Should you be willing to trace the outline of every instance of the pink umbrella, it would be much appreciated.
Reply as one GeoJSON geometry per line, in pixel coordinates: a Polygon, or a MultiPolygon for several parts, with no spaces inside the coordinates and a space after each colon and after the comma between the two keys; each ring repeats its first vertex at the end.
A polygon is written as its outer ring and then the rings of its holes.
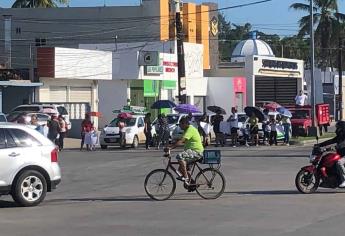
{"type": "Polygon", "coordinates": [[[52,108],[43,108],[42,111],[42,113],[49,114],[58,114],[58,111],[52,108]]]}
{"type": "Polygon", "coordinates": [[[132,118],[132,114],[128,113],[123,112],[125,113],[120,113],[117,117],[121,119],[125,119],[132,118]]]}
{"type": "Polygon", "coordinates": [[[283,107],[281,105],[275,102],[271,102],[273,103],[269,103],[265,105],[264,106],[265,109],[272,110],[274,111],[278,108],[283,107]]]}

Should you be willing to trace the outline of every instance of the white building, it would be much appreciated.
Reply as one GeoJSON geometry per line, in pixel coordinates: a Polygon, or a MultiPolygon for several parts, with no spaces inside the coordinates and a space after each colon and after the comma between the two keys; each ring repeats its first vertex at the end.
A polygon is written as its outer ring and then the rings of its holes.
{"type": "MultiPolygon", "coordinates": [[[[43,85],[36,90],[36,101],[48,103],[59,103],[64,104],[69,112],[72,123],[72,131],[69,132],[75,136],[80,135],[80,121],[84,119],[85,113],[90,111],[99,112],[99,81],[108,80],[112,80],[112,53],[103,51],[66,48],[39,48],[37,61],[39,78],[43,85]]],[[[98,118],[94,118],[95,127],[98,127],[98,118]]]]}
{"type": "MultiPolygon", "coordinates": [[[[178,93],[177,88],[178,71],[177,64],[176,44],[175,41],[165,41],[161,42],[151,42],[116,44],[83,44],[78,47],[86,49],[109,51],[112,52],[112,80],[100,81],[99,86],[99,110],[103,115],[100,121],[100,127],[106,125],[110,120],[114,118],[113,110],[118,109],[130,101],[131,105],[150,107],[157,99],[168,99],[177,102],[177,97],[178,93]],[[152,58],[157,58],[157,62],[144,62],[143,57],[148,54],[152,58]]],[[[203,76],[203,48],[202,44],[186,43],[184,45],[185,54],[186,76],[186,92],[189,103],[198,105],[202,111],[205,107],[205,99],[207,92],[207,80],[203,76]]]]}

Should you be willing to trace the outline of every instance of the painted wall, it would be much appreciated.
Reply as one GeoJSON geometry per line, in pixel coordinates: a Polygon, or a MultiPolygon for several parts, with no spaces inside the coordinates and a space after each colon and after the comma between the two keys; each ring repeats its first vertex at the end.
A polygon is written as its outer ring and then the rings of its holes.
{"type": "Polygon", "coordinates": [[[209,77],[208,80],[208,85],[207,94],[206,105],[209,106],[216,105],[221,107],[225,109],[227,116],[231,113],[231,109],[234,105],[235,107],[234,99],[235,93],[233,83],[233,78],[231,77],[209,77]]]}
{"type": "Polygon", "coordinates": [[[112,80],[112,53],[103,51],[93,50],[76,49],[64,48],[55,48],[55,78],[71,78],[76,79],[99,80],[112,80]]]}
{"type": "Polygon", "coordinates": [[[118,109],[127,104],[127,85],[128,81],[124,80],[115,80],[111,81],[100,81],[98,86],[99,102],[99,110],[102,114],[102,116],[99,120],[99,127],[102,128],[110,122],[114,117],[113,110],[118,109]]]}
{"type": "Polygon", "coordinates": [[[112,79],[117,80],[136,80],[140,79],[151,80],[177,80],[178,71],[177,70],[177,55],[175,50],[176,46],[174,41],[170,41],[162,42],[146,42],[134,43],[112,44],[83,44],[79,45],[80,48],[87,49],[96,50],[111,51],[113,60],[112,69],[112,79]],[[144,67],[138,65],[138,56],[141,51],[155,51],[159,52],[159,56],[163,67],[163,74],[145,75],[144,71],[144,67]]]}
{"type": "Polygon", "coordinates": [[[20,105],[27,104],[34,88],[32,87],[17,87],[9,86],[5,88],[2,88],[2,112],[6,114],[10,112],[15,107],[20,105]]]}

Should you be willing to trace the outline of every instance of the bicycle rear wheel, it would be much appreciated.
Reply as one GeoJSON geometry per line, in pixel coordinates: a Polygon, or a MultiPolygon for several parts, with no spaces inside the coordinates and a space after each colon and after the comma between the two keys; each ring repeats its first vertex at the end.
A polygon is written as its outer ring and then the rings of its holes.
{"type": "Polygon", "coordinates": [[[196,191],[200,197],[201,197],[205,199],[215,199],[221,196],[223,193],[225,189],[225,179],[223,175],[219,170],[211,168],[207,168],[198,173],[198,174],[195,179],[196,185],[196,191]]]}
{"type": "Polygon", "coordinates": [[[167,200],[168,199],[174,194],[176,187],[176,182],[171,173],[168,171],[164,169],[157,169],[152,171],[146,176],[144,184],[145,190],[148,196],[152,199],[159,201],[167,200]]]}

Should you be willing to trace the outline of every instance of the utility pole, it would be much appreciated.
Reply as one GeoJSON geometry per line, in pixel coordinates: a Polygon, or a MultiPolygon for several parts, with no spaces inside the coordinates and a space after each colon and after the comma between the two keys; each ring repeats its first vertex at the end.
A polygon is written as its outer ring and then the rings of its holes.
{"type": "Polygon", "coordinates": [[[342,93],[342,70],[343,72],[342,65],[342,42],[341,33],[340,20],[338,16],[339,35],[338,41],[339,39],[338,46],[338,64],[339,82],[339,109],[340,113],[339,116],[339,120],[342,120],[343,118],[343,110],[342,93]]]}
{"type": "Polygon", "coordinates": [[[184,39],[183,28],[181,20],[181,0],[173,0],[175,4],[175,14],[176,12],[175,19],[176,33],[177,49],[178,69],[178,93],[179,103],[181,104],[185,104],[186,102],[186,95],[184,94],[185,90],[185,67],[184,54],[183,41],[184,39]]]}
{"type": "Polygon", "coordinates": [[[320,136],[317,134],[319,134],[316,123],[316,115],[315,104],[316,106],[315,97],[315,90],[314,71],[314,24],[313,25],[314,21],[313,12],[314,14],[313,7],[314,7],[313,0],[310,0],[310,66],[311,86],[311,96],[312,116],[312,129],[310,133],[316,136],[320,136]]]}

